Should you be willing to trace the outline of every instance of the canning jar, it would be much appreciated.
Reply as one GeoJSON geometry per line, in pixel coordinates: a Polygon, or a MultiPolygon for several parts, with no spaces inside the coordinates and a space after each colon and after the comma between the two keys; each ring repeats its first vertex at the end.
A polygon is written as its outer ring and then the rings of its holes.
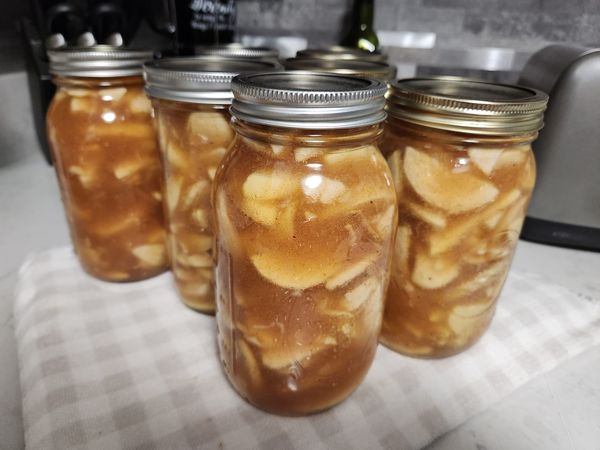
{"type": "Polygon", "coordinates": [[[83,267],[89,274],[106,281],[134,281],[154,276],[166,270],[168,265],[165,248],[165,234],[161,200],[161,176],[160,161],[151,114],[151,105],[143,90],[142,63],[153,56],[148,51],[117,49],[106,45],[85,48],[49,51],[50,71],[58,88],[47,113],[47,131],[74,248],[83,267]]]}
{"type": "Polygon", "coordinates": [[[252,404],[271,412],[289,415],[307,414],[325,409],[341,401],[357,387],[369,369],[376,349],[391,258],[391,245],[396,216],[396,201],[390,172],[376,144],[385,115],[383,111],[385,84],[372,80],[306,72],[284,72],[236,77],[232,84],[235,99],[231,109],[236,136],[230,151],[217,172],[213,193],[217,240],[216,280],[218,340],[224,370],[235,389],[252,404]]]}
{"type": "Polygon", "coordinates": [[[229,124],[230,117],[228,109],[232,96],[230,85],[232,77],[241,72],[274,70],[277,66],[270,62],[236,60],[213,56],[176,58],[149,62],[144,67],[146,90],[152,101],[155,113],[156,125],[163,162],[166,198],[164,203],[167,228],[169,253],[177,291],[186,305],[201,312],[215,313],[214,284],[212,213],[210,194],[215,171],[233,139],[233,131],[229,124]]]}
{"type": "Polygon", "coordinates": [[[508,272],[535,180],[535,164],[530,145],[541,127],[547,96],[533,89],[443,77],[439,78],[402,80],[392,84],[387,108],[389,114],[381,147],[391,168],[398,196],[399,217],[391,279],[386,304],[381,340],[386,346],[406,355],[428,358],[442,357],[458,353],[471,345],[484,333],[493,317],[497,300],[508,272]]]}

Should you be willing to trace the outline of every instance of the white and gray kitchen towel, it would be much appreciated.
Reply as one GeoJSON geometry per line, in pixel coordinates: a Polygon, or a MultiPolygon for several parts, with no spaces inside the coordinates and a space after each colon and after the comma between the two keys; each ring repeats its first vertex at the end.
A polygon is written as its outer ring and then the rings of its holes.
{"type": "Polygon", "coordinates": [[[230,387],[221,370],[217,355],[214,318],[193,312],[180,303],[173,289],[170,273],[139,283],[113,284],[96,281],[82,272],[71,249],[59,248],[30,256],[21,269],[16,294],[15,313],[26,445],[30,449],[108,449],[263,448],[267,449],[324,448],[419,448],[482,411],[530,379],[549,370],[587,348],[600,342],[600,303],[586,299],[534,275],[512,272],[507,280],[492,327],[474,347],[457,356],[439,360],[419,360],[400,356],[380,345],[373,365],[363,384],[347,400],[329,411],[308,417],[288,418],[266,414],[245,403],[230,387]]]}

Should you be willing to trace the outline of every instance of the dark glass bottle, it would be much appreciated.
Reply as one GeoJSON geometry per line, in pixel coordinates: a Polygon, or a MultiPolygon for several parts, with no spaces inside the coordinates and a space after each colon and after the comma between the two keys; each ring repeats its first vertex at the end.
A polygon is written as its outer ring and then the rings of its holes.
{"type": "Polygon", "coordinates": [[[234,39],[236,20],[236,0],[175,0],[176,24],[176,33],[179,53],[192,55],[196,46],[231,43],[234,39]]]}
{"type": "Polygon", "coordinates": [[[379,40],[373,28],[374,10],[374,0],[355,0],[352,12],[352,22],[348,33],[341,42],[341,46],[354,47],[371,52],[377,51],[379,46],[379,40]]]}

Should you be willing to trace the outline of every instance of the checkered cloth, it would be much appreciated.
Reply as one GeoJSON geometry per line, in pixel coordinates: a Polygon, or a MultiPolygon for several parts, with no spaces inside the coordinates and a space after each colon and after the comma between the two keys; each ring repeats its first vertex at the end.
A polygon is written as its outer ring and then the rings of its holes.
{"type": "Polygon", "coordinates": [[[304,418],[286,418],[266,414],[249,405],[231,389],[222,372],[217,354],[214,318],[195,313],[182,305],[175,295],[170,274],[132,284],[111,284],[94,280],[82,272],[71,249],[63,248],[32,255],[20,270],[15,309],[26,444],[29,449],[99,449],[122,448],[132,449],[239,448],[420,448],[483,410],[532,378],[547,371],[592,345],[600,343],[600,302],[580,296],[530,274],[511,273],[490,331],[473,348],[455,357],[433,361],[405,358],[381,346],[366,380],[345,402],[326,412],[304,418]]]}

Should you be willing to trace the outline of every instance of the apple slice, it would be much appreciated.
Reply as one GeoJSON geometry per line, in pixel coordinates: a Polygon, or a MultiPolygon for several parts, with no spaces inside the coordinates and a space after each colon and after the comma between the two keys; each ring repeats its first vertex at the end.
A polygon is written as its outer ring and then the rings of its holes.
{"type": "Polygon", "coordinates": [[[279,371],[288,368],[294,364],[306,362],[316,354],[322,351],[328,347],[334,346],[337,342],[335,338],[331,336],[321,336],[313,342],[303,344],[297,343],[293,345],[276,346],[263,348],[261,354],[263,364],[270,369],[279,371]]]}
{"type": "Polygon", "coordinates": [[[399,342],[381,338],[381,342],[385,345],[394,350],[402,354],[407,355],[413,355],[426,356],[432,354],[434,350],[433,347],[422,345],[418,345],[414,344],[412,345],[408,345],[399,342]]]}
{"type": "Polygon", "coordinates": [[[185,282],[181,283],[178,287],[179,291],[184,295],[189,296],[200,296],[198,297],[206,296],[210,291],[210,284],[205,281],[200,282],[185,282]]]}
{"type": "Polygon", "coordinates": [[[185,170],[189,167],[189,156],[187,152],[182,148],[178,146],[175,142],[171,141],[167,144],[166,154],[167,158],[169,164],[177,168],[185,170]]]}
{"type": "Polygon", "coordinates": [[[470,279],[461,283],[449,292],[446,294],[448,299],[456,300],[475,293],[479,290],[502,282],[506,274],[507,264],[505,260],[491,263],[484,269],[480,271],[470,279]]]}
{"type": "Polygon", "coordinates": [[[226,116],[222,113],[214,111],[201,111],[190,114],[187,124],[187,131],[204,143],[209,143],[215,145],[227,147],[233,138],[233,131],[226,116]]]}
{"type": "Polygon", "coordinates": [[[345,184],[339,181],[320,175],[309,175],[302,180],[302,187],[305,194],[313,200],[326,204],[332,203],[340,199],[340,198],[347,190],[345,184]]]}
{"type": "Polygon", "coordinates": [[[255,222],[268,226],[274,225],[277,218],[278,208],[272,203],[252,199],[248,198],[244,198],[242,201],[241,208],[243,212],[255,222]]]}
{"type": "Polygon", "coordinates": [[[528,160],[525,165],[523,172],[524,172],[521,178],[521,187],[524,192],[530,192],[534,187],[536,179],[536,171],[535,160],[532,153],[530,153],[528,160]]]}
{"type": "Polygon", "coordinates": [[[382,212],[376,215],[372,220],[371,224],[377,235],[376,237],[381,241],[387,239],[391,234],[394,228],[395,220],[395,216],[397,215],[397,211],[396,206],[393,204],[386,209],[382,212]]]}
{"type": "Polygon", "coordinates": [[[473,147],[468,150],[469,158],[484,174],[488,176],[492,173],[497,162],[503,152],[503,149],[496,149],[474,148],[473,147]]]}
{"type": "Polygon", "coordinates": [[[158,139],[159,146],[159,150],[164,156],[168,147],[168,126],[165,119],[162,114],[158,113],[155,116],[154,125],[158,139]]]}
{"type": "Polygon", "coordinates": [[[176,257],[176,262],[184,266],[198,268],[209,268],[213,266],[213,261],[211,257],[206,253],[202,253],[187,255],[185,253],[179,252],[176,257]]]}
{"type": "Polygon", "coordinates": [[[313,158],[317,158],[323,155],[324,151],[320,148],[306,147],[299,147],[294,149],[294,157],[297,162],[304,162],[308,160],[313,158]]]}
{"type": "Polygon", "coordinates": [[[126,160],[119,163],[114,167],[113,173],[116,178],[120,180],[124,179],[130,176],[139,171],[148,165],[152,165],[152,162],[144,159],[136,158],[137,159],[126,160]]]}
{"type": "Polygon", "coordinates": [[[443,214],[414,202],[408,201],[405,205],[409,212],[417,218],[427,223],[437,229],[442,229],[446,227],[447,223],[446,217],[443,214]]]}
{"type": "Polygon", "coordinates": [[[249,376],[251,384],[255,386],[259,385],[261,381],[261,375],[257,360],[249,345],[245,341],[241,340],[236,340],[238,350],[242,357],[249,376]]]}
{"type": "Polygon", "coordinates": [[[143,263],[150,266],[158,266],[164,264],[166,261],[166,250],[164,244],[152,244],[148,245],[144,245],[138,246],[132,249],[132,253],[143,263]]]}
{"type": "Polygon", "coordinates": [[[92,188],[96,179],[95,173],[92,167],[86,167],[84,168],[80,166],[74,165],[67,169],[68,173],[76,176],[83,187],[87,189],[92,188]]]}
{"type": "Polygon", "coordinates": [[[96,221],[93,226],[89,231],[95,235],[101,237],[107,237],[114,236],[127,231],[131,233],[131,229],[139,227],[141,222],[140,217],[143,217],[140,210],[135,210],[130,213],[114,217],[108,216],[101,221],[96,221]]]}
{"type": "Polygon", "coordinates": [[[209,189],[210,183],[207,179],[199,179],[188,188],[183,197],[182,206],[183,209],[187,209],[195,203],[200,195],[209,189]]]}
{"type": "Polygon", "coordinates": [[[261,253],[251,257],[252,262],[260,275],[272,283],[280,287],[287,289],[297,289],[301,290],[310,288],[326,282],[330,278],[339,272],[339,264],[335,262],[333,258],[318,258],[310,259],[306,257],[300,257],[293,255],[266,253],[261,253]]]}
{"type": "Polygon", "coordinates": [[[211,181],[214,180],[216,174],[217,168],[216,166],[211,166],[207,168],[207,173],[211,181]]]}
{"type": "Polygon", "coordinates": [[[94,107],[94,103],[91,99],[83,97],[84,98],[78,97],[70,99],[70,108],[71,112],[76,113],[80,112],[83,113],[89,113],[93,111],[94,107]]]}
{"type": "Polygon", "coordinates": [[[272,151],[274,155],[280,155],[284,152],[286,148],[284,145],[276,144],[271,144],[270,146],[272,151]]]}
{"type": "Polygon", "coordinates": [[[270,227],[276,227],[277,231],[284,236],[292,236],[294,231],[294,223],[296,208],[294,204],[279,205],[271,202],[257,200],[250,198],[243,198],[241,207],[244,213],[254,221],[260,224],[270,227]]]}
{"type": "Polygon", "coordinates": [[[460,214],[483,206],[493,201],[499,194],[498,189],[491,183],[481,179],[468,172],[455,173],[425,152],[407,146],[404,157],[404,172],[407,179],[417,194],[427,202],[432,205],[453,214],[460,214]]]}
{"type": "Polygon", "coordinates": [[[176,233],[176,237],[179,247],[186,253],[192,254],[206,252],[212,248],[213,242],[212,236],[195,232],[182,230],[176,233]]]}
{"type": "Polygon", "coordinates": [[[362,259],[348,265],[344,266],[342,270],[337,273],[328,280],[325,286],[328,290],[333,290],[345,285],[365,272],[377,259],[377,253],[367,255],[362,259]]]}
{"type": "Polygon", "coordinates": [[[403,187],[403,179],[402,158],[402,154],[401,150],[396,150],[388,156],[387,161],[389,167],[392,175],[392,177],[397,194],[399,196],[401,195],[403,187]]]}
{"type": "Polygon", "coordinates": [[[370,277],[353,289],[350,290],[344,294],[344,299],[342,303],[345,311],[355,311],[362,306],[367,304],[370,298],[380,290],[380,279],[377,277],[370,277]]]}
{"type": "Polygon", "coordinates": [[[449,259],[440,257],[433,258],[419,252],[415,258],[415,263],[412,278],[413,282],[422,288],[427,289],[439,289],[451,283],[459,274],[459,269],[457,264],[449,259]]]}
{"type": "Polygon", "coordinates": [[[514,231],[518,235],[521,230],[522,223],[526,214],[526,206],[528,201],[528,197],[519,197],[507,207],[505,213],[496,227],[496,232],[514,231]]]}
{"type": "Polygon", "coordinates": [[[517,147],[504,150],[501,155],[498,159],[495,165],[494,170],[498,170],[508,168],[513,169],[521,165],[525,161],[530,150],[530,146],[525,146],[521,147],[517,147]]]}
{"type": "Polygon", "coordinates": [[[431,233],[429,238],[430,254],[433,256],[441,254],[455,247],[461,243],[466,239],[474,235],[478,227],[482,227],[486,226],[488,220],[492,219],[506,208],[515,203],[521,198],[521,194],[518,189],[514,189],[499,196],[496,201],[481,211],[468,216],[460,221],[455,223],[450,227],[431,233]]]}
{"type": "Polygon", "coordinates": [[[222,243],[227,251],[233,254],[237,254],[241,252],[242,244],[238,233],[229,213],[225,191],[217,190],[215,210],[219,228],[218,241],[222,243]]]}
{"type": "Polygon", "coordinates": [[[383,318],[383,312],[385,299],[384,296],[384,285],[382,277],[378,277],[374,286],[367,300],[362,309],[362,321],[366,329],[372,331],[370,332],[379,335],[383,318]]]}
{"type": "Polygon", "coordinates": [[[389,185],[385,185],[378,180],[373,180],[373,182],[366,184],[361,184],[354,186],[346,186],[346,191],[341,195],[337,197],[335,202],[331,203],[331,206],[320,211],[318,218],[341,217],[363,211],[365,207],[378,203],[383,203],[382,207],[396,203],[396,195],[393,189],[391,189],[391,179],[389,185]]]}
{"type": "Polygon", "coordinates": [[[150,114],[152,110],[152,106],[150,100],[143,94],[138,94],[131,99],[129,103],[129,108],[133,113],[138,114],[150,114]]]}
{"type": "Polygon", "coordinates": [[[408,270],[412,232],[409,226],[405,225],[400,225],[397,230],[394,251],[394,260],[397,265],[400,274],[406,275],[408,274],[408,270]]]}
{"type": "Polygon", "coordinates": [[[67,95],[71,96],[72,97],[84,97],[96,95],[97,91],[90,89],[68,88],[62,88],[58,91],[60,92],[65,91],[67,95]]]}
{"type": "Polygon", "coordinates": [[[127,93],[127,89],[124,87],[118,87],[114,88],[101,89],[97,92],[103,101],[118,101],[127,93]]]}
{"type": "Polygon", "coordinates": [[[216,162],[218,163],[225,155],[227,151],[228,150],[224,147],[216,147],[208,153],[208,156],[216,162]]]}
{"type": "Polygon", "coordinates": [[[173,212],[177,206],[179,202],[183,181],[180,177],[172,176],[167,179],[166,188],[167,204],[169,211],[173,212]]]}
{"type": "Polygon", "coordinates": [[[194,209],[191,213],[191,217],[193,220],[195,224],[204,229],[210,228],[209,227],[210,223],[209,222],[209,215],[207,211],[203,209],[199,208],[198,209],[194,209]]]}
{"type": "Polygon", "coordinates": [[[448,325],[453,332],[461,337],[466,338],[474,334],[481,324],[482,320],[487,319],[487,313],[490,311],[491,303],[477,303],[475,304],[461,305],[454,308],[448,319],[448,325]]]}
{"type": "Polygon", "coordinates": [[[246,179],[242,187],[242,192],[244,197],[264,201],[288,198],[300,187],[296,179],[286,172],[278,172],[258,171],[250,174],[246,179]]]}

